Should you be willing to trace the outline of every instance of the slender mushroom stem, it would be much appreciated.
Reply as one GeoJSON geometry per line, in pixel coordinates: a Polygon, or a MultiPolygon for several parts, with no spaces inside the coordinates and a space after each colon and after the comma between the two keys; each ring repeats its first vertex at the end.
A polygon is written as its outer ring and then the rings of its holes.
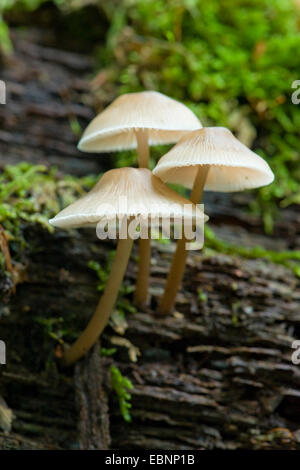
{"type": "MultiPolygon", "coordinates": [[[[150,272],[151,250],[151,242],[150,237],[147,239],[139,239],[139,258],[137,279],[136,284],[136,288],[134,298],[136,304],[140,307],[144,307],[147,301],[148,291],[150,272]]],[[[149,156],[148,133],[148,129],[139,129],[135,131],[137,141],[138,151],[138,160],[140,168],[149,168],[149,156]]]]}
{"type": "Polygon", "coordinates": [[[146,129],[138,129],[134,131],[136,136],[137,141],[138,155],[138,163],[140,168],[149,168],[149,155],[148,134],[148,130],[146,129]]]}
{"type": "MultiPolygon", "coordinates": [[[[158,308],[159,313],[164,314],[169,314],[174,306],[177,292],[180,286],[184,273],[188,251],[187,251],[185,246],[187,241],[183,234],[182,238],[178,240],[175,254],[173,258],[170,270],[168,276],[164,293],[158,308]]],[[[199,167],[193,186],[190,197],[191,202],[197,204],[201,202],[203,192],[209,169],[209,165],[204,165],[199,167]]]]}
{"type": "Polygon", "coordinates": [[[144,307],[147,302],[149,283],[150,272],[151,252],[151,242],[150,237],[146,239],[139,238],[139,258],[137,279],[136,283],[136,287],[134,297],[135,304],[140,307],[144,307]]]}
{"type": "Polygon", "coordinates": [[[110,317],[110,315],[116,301],[119,290],[121,286],[128,263],[133,243],[133,239],[129,238],[119,240],[116,253],[108,280],[103,294],[97,306],[94,314],[86,328],[78,339],[73,344],[70,348],[65,351],[62,361],[64,365],[70,365],[82,357],[93,346],[105,327],[110,317]]]}

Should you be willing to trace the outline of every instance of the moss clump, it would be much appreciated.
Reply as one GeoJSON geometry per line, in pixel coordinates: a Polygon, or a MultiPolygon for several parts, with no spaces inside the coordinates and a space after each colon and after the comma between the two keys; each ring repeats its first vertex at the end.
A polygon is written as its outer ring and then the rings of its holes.
{"type": "Polygon", "coordinates": [[[268,250],[260,246],[251,247],[237,246],[220,239],[215,235],[212,229],[206,226],[205,229],[205,249],[208,249],[223,253],[230,255],[236,255],[244,258],[253,259],[265,259],[277,264],[282,265],[292,270],[296,276],[300,277],[300,250],[287,250],[279,252],[268,250]]]}
{"type": "MultiPolygon", "coordinates": [[[[98,57],[104,81],[98,91],[101,103],[109,102],[119,94],[147,89],[155,89],[182,101],[192,108],[205,125],[222,125],[230,127],[240,139],[268,160],[276,176],[276,183],[258,191],[251,205],[251,210],[262,216],[267,231],[271,231],[278,204],[285,206],[300,202],[299,138],[300,113],[298,107],[291,102],[292,83],[299,78],[300,62],[300,37],[299,33],[300,9],[295,0],[212,0],[205,2],[198,0],[148,0],[118,1],[118,8],[109,0],[96,3],[105,15],[110,26],[106,38],[104,46],[99,44],[98,57]]],[[[43,4],[46,0],[4,0],[0,6],[0,14],[15,8],[34,10],[43,4]]],[[[82,0],[74,2],[63,0],[51,0],[64,11],[81,8],[87,3],[82,0]]],[[[116,155],[116,166],[130,166],[136,158],[131,151],[116,155]]],[[[0,43],[9,51],[10,45],[7,26],[0,15],[0,43]]],[[[71,128],[78,133],[78,127],[74,121],[71,128]]],[[[162,152],[154,150],[153,154],[156,159],[162,152]]]]}
{"type": "Polygon", "coordinates": [[[115,392],[117,396],[119,404],[121,414],[124,420],[130,423],[132,419],[129,411],[132,406],[130,402],[131,396],[127,390],[129,389],[133,389],[133,386],[131,382],[128,378],[123,376],[119,369],[115,366],[111,366],[110,370],[111,376],[111,382],[112,388],[115,392]]]}
{"type": "Polygon", "coordinates": [[[25,222],[39,224],[51,231],[53,228],[48,224],[48,219],[52,217],[64,207],[85,193],[85,189],[89,189],[95,182],[97,178],[93,176],[82,178],[78,178],[67,176],[63,178],[59,178],[55,167],[49,170],[43,166],[23,162],[16,165],[9,165],[4,168],[0,175],[0,223],[4,228],[8,236],[9,240],[14,242],[14,246],[24,246],[25,241],[22,234],[22,227],[25,222]]]}
{"type": "Polygon", "coordinates": [[[276,183],[260,190],[251,206],[252,210],[263,217],[266,229],[270,231],[278,203],[286,204],[300,201],[299,138],[300,112],[291,100],[293,81],[299,78],[300,62],[300,38],[299,31],[300,9],[293,0],[212,0],[205,2],[198,0],[136,0],[132,2],[122,1],[116,10],[110,2],[104,2],[111,25],[105,47],[99,51],[101,62],[101,73],[104,74],[103,63],[107,66],[107,81],[101,88],[101,98],[116,95],[148,88],[158,90],[182,101],[192,108],[205,125],[224,125],[234,130],[241,139],[268,160],[276,176],[276,183]]]}

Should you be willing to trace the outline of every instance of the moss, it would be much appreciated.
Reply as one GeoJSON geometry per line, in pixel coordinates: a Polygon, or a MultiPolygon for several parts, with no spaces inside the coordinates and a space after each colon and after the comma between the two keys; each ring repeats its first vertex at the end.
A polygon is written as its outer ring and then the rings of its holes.
{"type": "Polygon", "coordinates": [[[50,231],[54,230],[47,221],[64,207],[72,202],[85,193],[85,190],[90,188],[95,182],[97,178],[93,176],[82,178],[78,178],[67,176],[63,178],[59,178],[55,167],[49,170],[43,166],[23,162],[16,165],[9,165],[5,167],[0,175],[0,223],[4,228],[9,238],[10,242],[14,242],[14,249],[23,248],[26,243],[22,234],[22,227],[25,222],[41,225],[50,231]]]}
{"type": "Polygon", "coordinates": [[[63,344],[65,336],[70,336],[70,332],[64,329],[63,326],[65,321],[64,318],[60,317],[56,318],[50,318],[36,317],[35,319],[36,323],[40,324],[44,329],[45,335],[50,338],[54,340],[60,344],[63,344]]]}
{"type": "Polygon", "coordinates": [[[130,404],[131,396],[127,390],[129,389],[133,389],[133,386],[131,382],[128,378],[123,376],[119,369],[115,366],[111,366],[110,370],[111,376],[111,381],[112,387],[116,394],[118,399],[120,411],[123,418],[126,422],[131,422],[132,419],[129,411],[132,405],[130,404]]]}
{"type": "MultiPolygon", "coordinates": [[[[136,313],[136,308],[132,304],[129,297],[134,290],[134,286],[128,285],[123,283],[120,289],[117,300],[115,309],[120,317],[124,318],[126,313],[136,313]]],[[[97,289],[101,292],[104,290],[110,271],[110,269],[115,253],[113,249],[109,254],[107,259],[106,264],[101,266],[98,262],[94,261],[89,261],[89,267],[95,271],[97,275],[98,279],[97,289]]]]}
{"type": "Polygon", "coordinates": [[[230,255],[236,255],[244,258],[253,259],[265,259],[277,264],[282,265],[292,270],[296,276],[300,277],[300,250],[289,250],[278,252],[266,249],[260,246],[252,247],[236,246],[218,238],[210,227],[206,226],[205,229],[205,249],[213,250],[222,253],[230,255]]]}
{"type": "Polygon", "coordinates": [[[300,188],[299,157],[299,110],[291,101],[293,81],[298,78],[300,63],[300,40],[299,31],[300,11],[293,0],[233,0],[204,2],[200,0],[183,0],[176,2],[169,0],[136,0],[132,2],[121,1],[118,9],[107,6],[106,11],[111,23],[105,46],[98,50],[103,75],[103,62],[107,67],[107,81],[101,88],[101,97],[106,88],[112,96],[111,87],[115,88],[115,95],[149,88],[157,90],[183,101],[192,108],[205,125],[224,125],[234,130],[241,139],[268,160],[276,176],[276,183],[255,192],[256,196],[251,206],[251,210],[262,216],[267,232],[271,231],[279,202],[285,205],[299,201],[300,188]]]}
{"type": "Polygon", "coordinates": [[[117,348],[108,348],[102,347],[100,350],[100,355],[106,357],[112,356],[113,355],[117,352],[117,348]]]}
{"type": "Polygon", "coordinates": [[[205,303],[207,300],[207,295],[203,290],[199,288],[197,291],[198,298],[200,302],[205,303]]]}

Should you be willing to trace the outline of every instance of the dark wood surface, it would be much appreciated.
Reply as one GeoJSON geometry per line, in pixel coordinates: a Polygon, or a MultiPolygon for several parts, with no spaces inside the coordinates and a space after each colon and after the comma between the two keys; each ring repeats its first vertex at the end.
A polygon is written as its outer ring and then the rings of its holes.
{"type": "Polygon", "coordinates": [[[77,175],[96,174],[110,163],[104,155],[97,156],[83,153],[77,150],[77,145],[81,131],[77,134],[72,131],[71,125],[75,118],[83,131],[95,114],[92,108],[92,100],[88,78],[92,71],[93,61],[88,56],[42,46],[43,32],[38,30],[29,30],[25,37],[19,32],[14,33],[14,54],[3,59],[1,69],[1,79],[5,81],[7,90],[7,104],[0,107],[0,165],[13,164],[19,161],[28,161],[38,164],[43,164],[49,167],[55,165],[63,173],[69,173],[77,175]]]}

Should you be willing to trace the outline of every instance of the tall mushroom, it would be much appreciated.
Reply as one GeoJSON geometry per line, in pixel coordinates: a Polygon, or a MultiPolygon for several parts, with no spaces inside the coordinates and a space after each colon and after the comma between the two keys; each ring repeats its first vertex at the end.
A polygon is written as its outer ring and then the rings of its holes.
{"type": "MultiPolygon", "coordinates": [[[[146,169],[123,168],[111,170],[105,173],[91,191],[56,215],[50,222],[54,226],[66,229],[70,228],[90,226],[115,222],[124,225],[124,219],[126,224],[126,234],[122,228],[122,235],[119,239],[116,254],[105,289],[94,314],[84,331],[71,347],[65,351],[63,362],[67,365],[72,364],[89,350],[102,332],[108,321],[115,302],[125,273],[133,243],[133,239],[128,230],[128,221],[139,220],[147,220],[149,225],[149,218],[174,219],[186,217],[185,206],[192,203],[169,188],[157,177],[152,174],[150,170],[146,169]]],[[[193,205],[192,217],[196,214],[204,221],[205,215],[193,205]]]]}
{"type": "MultiPolygon", "coordinates": [[[[179,142],[165,155],[160,159],[153,173],[161,178],[164,182],[181,184],[192,189],[190,199],[195,204],[201,203],[203,189],[224,192],[231,192],[254,188],[269,184],[273,181],[274,176],[268,164],[259,156],[249,149],[237,139],[233,135],[228,129],[221,127],[209,127],[194,131],[181,138],[179,142]]],[[[177,242],[177,247],[168,277],[164,293],[159,306],[160,313],[168,314],[174,305],[177,292],[183,277],[186,262],[187,252],[185,248],[185,240],[181,239],[177,242]]]]}
{"type": "MultiPolygon", "coordinates": [[[[86,152],[106,152],[137,148],[138,152],[138,162],[140,168],[149,168],[149,145],[176,143],[186,132],[202,128],[201,123],[191,110],[181,103],[158,92],[152,91],[139,92],[121,95],[92,121],[85,131],[78,145],[79,149],[86,152]]],[[[135,295],[135,301],[139,306],[143,306],[147,300],[150,266],[150,239],[140,239],[139,252],[139,265],[135,295]]]]}

